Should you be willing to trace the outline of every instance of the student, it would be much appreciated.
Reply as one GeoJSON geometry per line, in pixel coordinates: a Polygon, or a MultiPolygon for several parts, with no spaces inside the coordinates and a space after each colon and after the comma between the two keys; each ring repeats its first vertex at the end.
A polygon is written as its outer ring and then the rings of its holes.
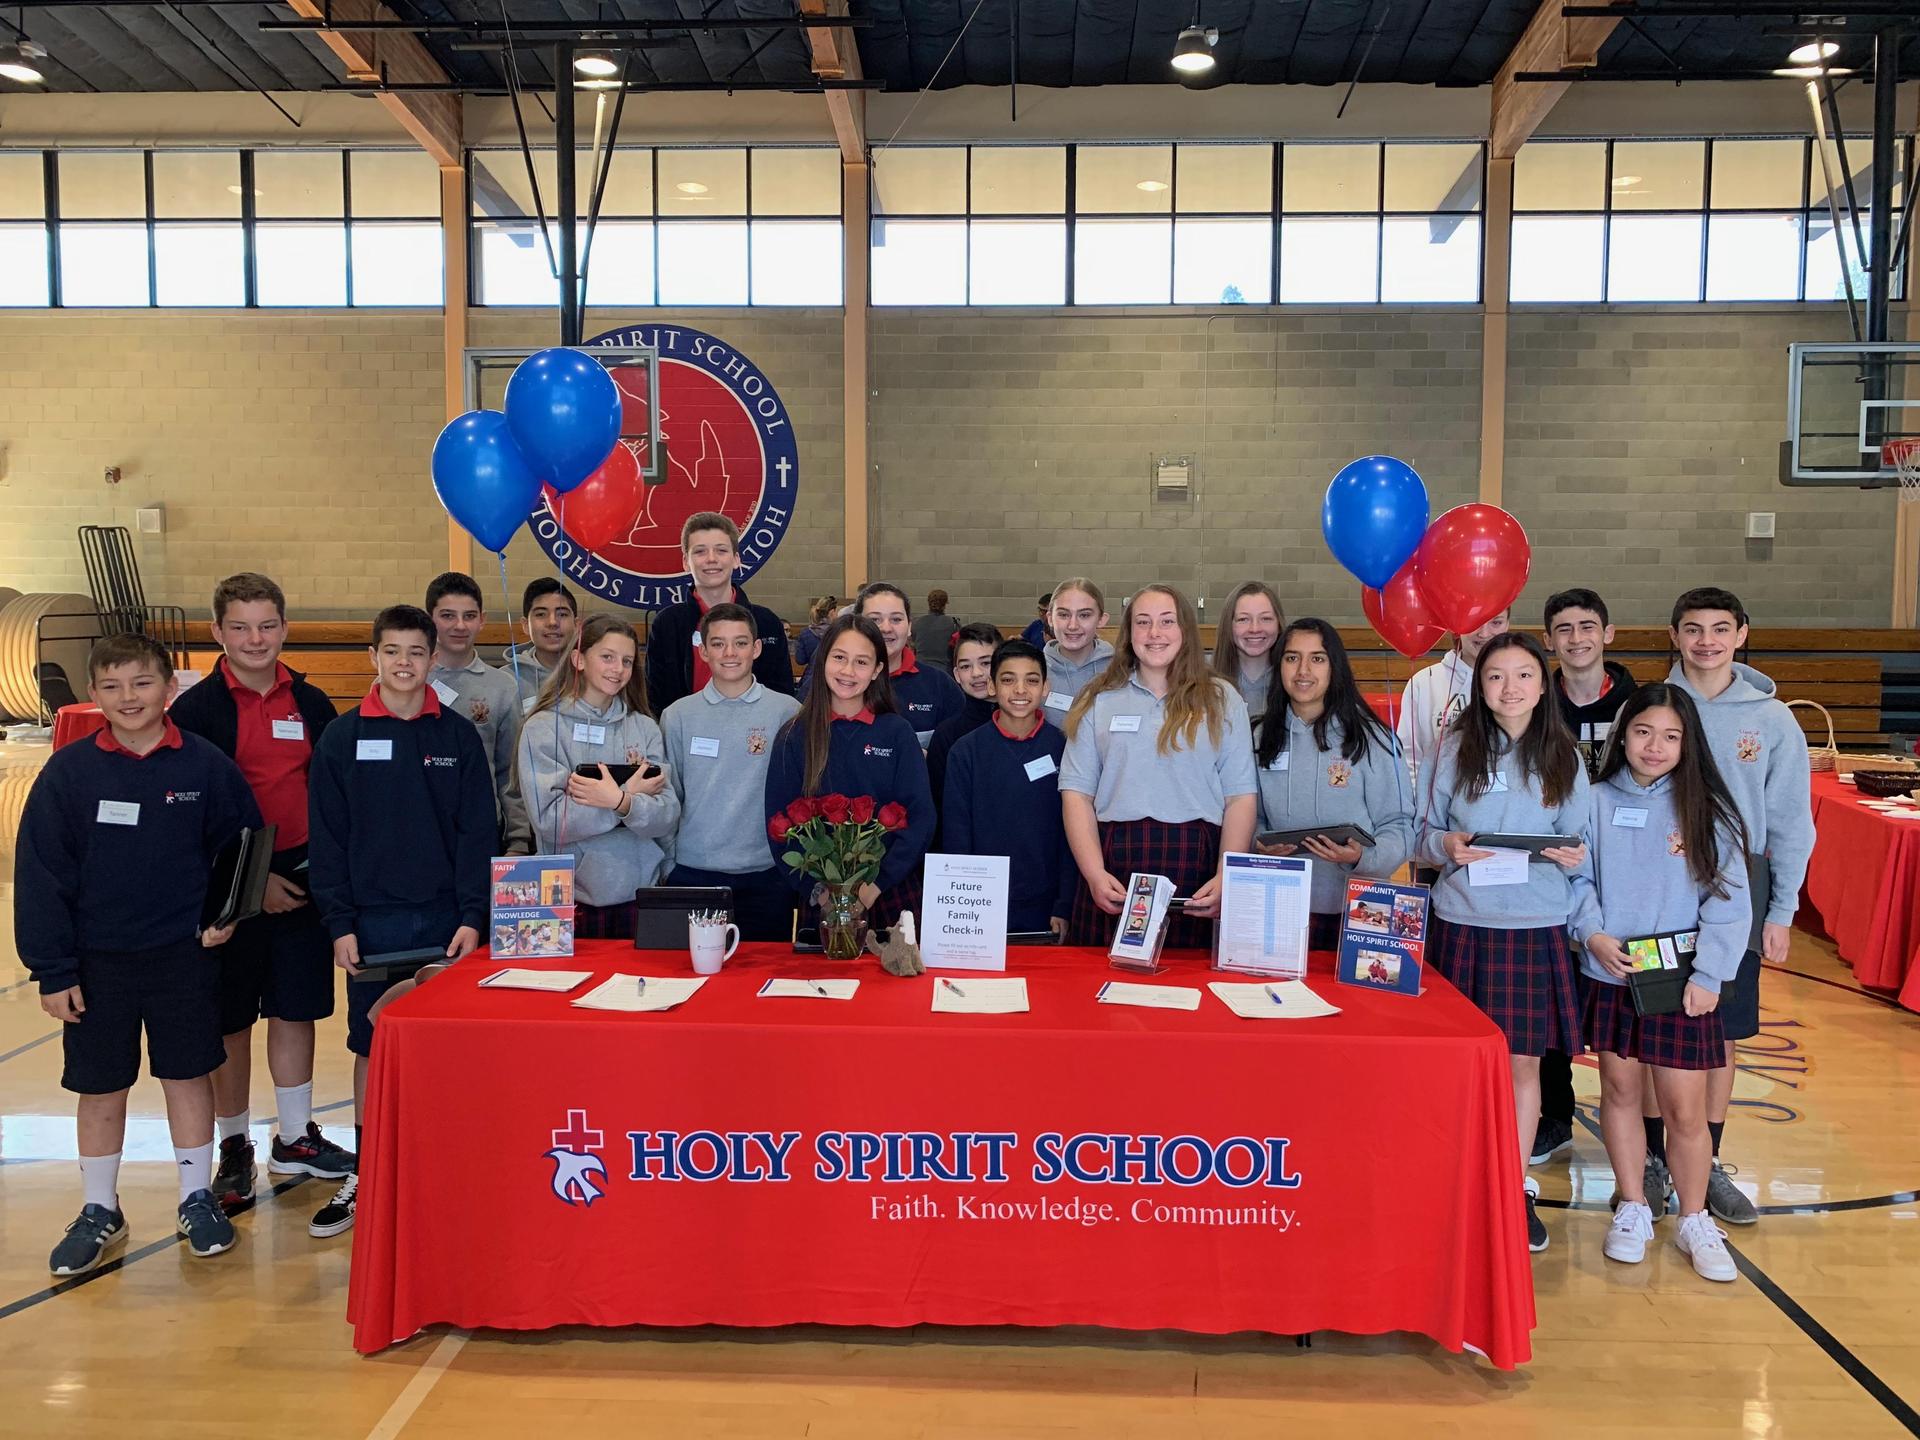
{"type": "Polygon", "coordinates": [[[1222,612],[1224,618],[1217,634],[1213,658],[1214,670],[1236,686],[1251,715],[1259,715],[1266,709],[1275,645],[1285,624],[1283,607],[1274,588],[1258,580],[1245,582],[1230,593],[1222,612]]]}
{"type": "Polygon", "coordinates": [[[1683,593],[1672,608],[1670,635],[1679,657],[1667,681],[1687,693],[1700,709],[1702,732],[1745,823],[1748,847],[1748,890],[1754,921],[1738,976],[1722,992],[1720,1010],[1726,1045],[1726,1066],[1710,1074],[1707,1113],[1714,1155],[1707,1196],[1712,1213],[1725,1223],[1756,1224],[1759,1214],[1718,1159],[1733,1088],[1736,1043],[1758,1034],[1761,957],[1777,965],[1787,960],[1792,923],[1814,838],[1809,785],[1810,764],[1804,735],[1768,677],[1734,660],[1748,639],[1748,616],[1737,597],[1727,590],[1707,586],[1683,593]]]}
{"type": "Polygon", "coordinates": [[[330,935],[307,894],[308,776],[314,744],[336,717],[332,701],[279,659],[286,636],[284,593],[265,575],[243,572],[220,581],[212,596],[212,635],[224,652],[210,677],[181,694],[168,713],[179,729],[202,737],[238,765],[266,822],[277,827],[263,914],[242,923],[220,953],[220,1024],[227,1058],[213,1076],[220,1156],[211,1191],[230,1210],[253,1198],[256,1177],[254,1145],[249,1137],[253,1024],[259,1016],[267,1019],[267,1056],[275,1093],[277,1125],[269,1150],[269,1172],[340,1180],[355,1169],[356,1157],[326,1137],[312,1118],[316,1022],[333,1015],[336,980],[330,935]]]}
{"type": "Polygon", "coordinates": [[[499,834],[498,841],[505,853],[527,853],[531,833],[524,801],[512,784],[521,707],[519,690],[510,674],[488,665],[477,655],[476,641],[484,624],[483,597],[475,580],[464,573],[448,571],[433,579],[426,592],[425,608],[435,627],[432,666],[426,680],[441,706],[469,718],[477,730],[490,763],[495,792],[499,834]]]}
{"type": "Polygon", "coordinates": [[[936,807],[940,806],[946,766],[953,747],[960,739],[991,720],[996,710],[991,661],[1003,640],[996,626],[977,621],[956,631],[953,676],[964,695],[961,711],[939,724],[927,749],[929,780],[936,807]]]}
{"type": "Polygon", "coordinates": [[[512,645],[504,655],[501,670],[516,680],[522,714],[531,709],[544,682],[575,644],[578,608],[575,596],[560,580],[550,576],[532,580],[522,593],[522,625],[529,638],[528,643],[512,645]]]}
{"type": "MultiPolygon", "coordinates": [[[[1615,635],[1604,600],[1591,589],[1577,588],[1555,593],[1546,602],[1543,623],[1545,649],[1559,661],[1554,683],[1554,694],[1592,781],[1596,776],[1614,718],[1637,686],[1627,667],[1605,657],[1615,635]]],[[[1541,1117],[1530,1155],[1530,1165],[1540,1165],[1573,1147],[1575,1101],[1570,1056],[1554,1050],[1541,1057],[1541,1117]]]]}
{"type": "Polygon", "coordinates": [[[571,854],[575,859],[575,935],[583,939],[633,939],[637,890],[657,884],[668,863],[665,848],[680,818],[680,802],[663,768],[666,751],[660,728],[647,712],[645,686],[637,670],[639,642],[634,626],[611,614],[594,614],[582,625],[577,649],[546,684],[522,728],[518,763],[521,783],[529,795],[538,854],[571,854]],[[607,768],[611,763],[637,766],[623,783],[612,778],[607,768]]]}
{"type": "Polygon", "coordinates": [[[797,637],[794,653],[794,664],[803,672],[811,666],[814,653],[827,626],[840,608],[840,602],[830,594],[817,597],[809,606],[809,622],[797,637]]]}
{"type": "Polygon", "coordinates": [[[1712,1146],[1707,1124],[1708,1077],[1726,1066],[1719,1001],[1741,967],[1753,910],[1746,889],[1747,836],[1734,801],[1704,738],[1699,711],[1683,688],[1657,683],[1635,693],[1620,712],[1593,794],[1593,889],[1584,895],[1571,928],[1584,947],[1584,1039],[1600,1057],[1602,1131],[1620,1194],[1603,1252],[1616,1262],[1639,1263],[1655,1222],[1643,1185],[1648,1146],[1642,1122],[1642,1082],[1651,1080],[1666,1124],[1665,1147],[1680,1201],[1677,1245],[1704,1279],[1731,1283],[1738,1274],[1707,1205],[1712,1146]],[[1682,1012],[1638,1017],[1624,983],[1635,967],[1625,942],[1690,932],[1697,936],[1682,1012]]]}
{"type": "Polygon", "coordinates": [[[708,611],[702,626],[703,653],[711,678],[701,691],[676,702],[662,718],[667,776],[681,813],[671,844],[673,866],[666,883],[677,886],[729,886],[734,892],[734,915],[744,941],[787,942],[793,935],[794,899],[791,887],[776,868],[763,821],[764,796],[773,738],[800,708],[795,698],[769,690],[754,677],[753,667],[762,652],[752,616],[744,607],[721,603],[708,611]]]}
{"type": "Polygon", "coordinates": [[[1062,725],[1075,697],[1110,663],[1114,647],[1097,633],[1110,622],[1101,588],[1082,576],[1062,581],[1054,590],[1050,609],[1052,637],[1043,647],[1048,667],[1049,691],[1043,703],[1043,718],[1057,727],[1062,725]]]}
{"type": "MultiPolygon", "coordinates": [[[[436,626],[424,610],[397,604],[381,611],[373,621],[370,653],[376,678],[364,701],[329,725],[315,746],[309,778],[310,892],[333,939],[333,962],[348,974],[347,1048],[353,1054],[356,1153],[363,1123],[374,1004],[396,981],[358,978],[364,961],[377,956],[433,947],[455,961],[477,948],[488,917],[490,867],[496,836],[494,773],[478,729],[443,703],[428,681],[436,626]]],[[[309,1233],[322,1238],[342,1233],[354,1224],[358,1176],[351,1176],[310,1221],[309,1233]]]]}
{"type": "MultiPolygon", "coordinates": [[[[1573,1054],[1580,1042],[1567,923],[1589,879],[1587,860],[1589,784],[1557,706],[1546,695],[1547,662],[1539,643],[1526,634],[1509,633],[1488,638],[1475,663],[1469,700],[1435,755],[1427,780],[1419,858],[1444,869],[1432,890],[1433,921],[1427,960],[1504,1032],[1510,1053],[1518,1133],[1530,1144],[1539,1119],[1539,1057],[1551,1048],[1573,1054]],[[1569,843],[1544,849],[1517,883],[1478,883],[1467,867],[1492,855],[1469,844],[1473,834],[1490,832],[1566,836],[1569,843]]],[[[1525,1182],[1529,1249],[1544,1251],[1549,1239],[1533,1205],[1539,1186],[1530,1176],[1525,1182]]]]}
{"type": "Polygon", "coordinates": [[[1044,654],[1024,640],[1002,641],[988,660],[994,706],[989,722],[971,730],[953,745],[947,764],[945,800],[941,811],[942,843],[951,854],[1006,855],[1009,860],[1009,934],[1065,933],[1079,876],[1066,840],[1058,786],[1060,761],[1067,745],[1063,731],[1044,723],[1040,713],[1048,681],[1044,654]]]}
{"type": "Polygon", "coordinates": [[[945,612],[950,598],[945,590],[936,588],[927,595],[927,612],[914,621],[911,630],[911,642],[917,656],[925,662],[942,671],[952,673],[954,636],[961,627],[958,621],[945,612]]]}
{"type": "Polygon", "coordinates": [[[893,701],[915,732],[923,753],[929,746],[940,724],[962,713],[965,698],[958,685],[946,672],[921,666],[910,642],[911,609],[904,591],[888,582],[878,581],[863,587],[856,600],[854,614],[872,622],[886,645],[889,685],[893,701]]]}
{"type": "Polygon", "coordinates": [[[739,528],[724,514],[706,510],[690,516],[682,527],[682,557],[693,586],[689,597],[656,612],[649,624],[645,677],[651,714],[663,714],[672,703],[703,688],[710,678],[701,647],[700,624],[707,610],[720,603],[739,604],[751,613],[762,649],[753,671],[765,688],[790,696],[795,689],[784,624],[772,610],[752,604],[734,578],[738,565],[739,528]]]}
{"type": "Polygon", "coordinates": [[[1258,810],[1248,711],[1234,688],[1207,668],[1192,604],[1178,591],[1156,583],[1133,595],[1123,612],[1118,646],[1106,670],[1078,695],[1063,727],[1068,741],[1059,779],[1065,828],[1081,876],[1067,936],[1069,943],[1106,946],[1125,899],[1127,878],[1133,871],[1164,875],[1188,898],[1184,914],[1171,920],[1165,941],[1170,947],[1206,946],[1209,920],[1218,910],[1220,854],[1250,849],[1258,810]]]}
{"type": "Polygon", "coordinates": [[[1052,638],[1049,620],[1049,612],[1052,601],[1051,593],[1039,596],[1036,603],[1038,614],[1023,630],[1021,638],[1037,647],[1042,647],[1052,638]]]}
{"type": "MultiPolygon", "coordinates": [[[[799,797],[835,794],[871,800],[876,814],[888,804],[905,808],[906,828],[888,835],[886,854],[876,880],[861,887],[860,898],[874,926],[891,926],[905,905],[934,827],[934,810],[923,757],[911,725],[897,712],[887,671],[887,645],[872,620],[856,615],[837,617],[824,634],[798,712],[778,731],[766,777],[764,816],[769,822],[799,797]]],[[[785,845],[774,856],[786,879],[802,897],[811,897],[816,881],[780,861],[785,845]]]]}
{"type": "Polygon", "coordinates": [[[165,711],[177,690],[168,653],[145,634],[121,634],[96,642],[89,655],[88,698],[104,712],[106,727],[93,739],[53,752],[28,794],[18,830],[13,892],[16,949],[39,989],[42,1009],[62,1024],[63,1087],[77,1096],[77,1136],[84,1204],[49,1257],[50,1271],[60,1278],[88,1273],[127,1238],[127,1223],[116,1194],[129,1091],[138,1076],[143,1028],[150,1070],[162,1087],[181,1188],[176,1225],[196,1257],[231,1249],[235,1232],[212,1193],[215,1105],[211,1076],[225,1059],[220,1034],[220,971],[201,951],[229,941],[232,929],[200,929],[209,873],[220,849],[260,817],[241,771],[214,746],[177,728],[165,711]]]}
{"type": "Polygon", "coordinates": [[[1475,662],[1486,642],[1508,630],[1510,612],[1503,612],[1470,633],[1456,636],[1448,654],[1437,664],[1415,673],[1404,688],[1396,733],[1416,785],[1416,793],[1424,793],[1425,786],[1418,784],[1422,764],[1435,752],[1448,727],[1464,708],[1470,693],[1475,662]]]}
{"type": "MultiPolygon", "coordinates": [[[[1390,731],[1371,710],[1359,689],[1338,630],[1323,620],[1308,618],[1290,623],[1279,641],[1279,684],[1272,687],[1256,729],[1255,756],[1260,797],[1260,826],[1263,831],[1298,830],[1318,825],[1355,824],[1373,836],[1374,844],[1334,843],[1323,835],[1309,836],[1301,847],[1316,862],[1312,870],[1310,945],[1315,950],[1337,949],[1348,876],[1389,878],[1407,859],[1412,847],[1412,816],[1405,772],[1390,731]]],[[[1293,844],[1258,847],[1269,854],[1294,854],[1293,844]]]]}

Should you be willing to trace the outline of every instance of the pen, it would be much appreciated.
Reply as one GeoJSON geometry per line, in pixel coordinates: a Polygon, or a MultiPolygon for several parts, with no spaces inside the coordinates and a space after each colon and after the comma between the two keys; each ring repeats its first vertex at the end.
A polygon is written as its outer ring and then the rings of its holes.
{"type": "Polygon", "coordinates": [[[942,977],[941,984],[957,996],[964,998],[965,992],[956,984],[949,979],[942,977]]]}
{"type": "Polygon", "coordinates": [[[1104,982],[1096,996],[1096,1001],[1104,999],[1110,989],[1113,982],[1104,982]]]}
{"type": "Polygon", "coordinates": [[[809,980],[807,982],[814,990],[819,995],[830,998],[829,993],[819,981],[809,980]]]}
{"type": "Polygon", "coordinates": [[[642,976],[635,976],[636,988],[636,994],[643,994],[646,987],[646,978],[642,976]]]}
{"type": "Polygon", "coordinates": [[[1284,1005],[1284,998],[1275,992],[1272,984],[1267,984],[1262,987],[1265,992],[1274,1003],[1284,1005]]]}

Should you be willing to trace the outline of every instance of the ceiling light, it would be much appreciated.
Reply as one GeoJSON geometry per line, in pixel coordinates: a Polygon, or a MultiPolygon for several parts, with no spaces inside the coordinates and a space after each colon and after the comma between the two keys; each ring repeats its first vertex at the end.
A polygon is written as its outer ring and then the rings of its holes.
{"type": "Polygon", "coordinates": [[[578,75],[596,79],[614,76],[619,72],[620,66],[608,51],[582,51],[574,57],[573,66],[578,75]]]}
{"type": "Polygon", "coordinates": [[[1185,74],[1196,75],[1211,71],[1217,62],[1211,48],[1218,43],[1219,33],[1216,29],[1203,29],[1194,24],[1180,32],[1171,61],[1173,68],[1185,74]]]}
{"type": "Polygon", "coordinates": [[[44,47],[23,37],[16,43],[0,45],[0,76],[23,83],[44,83],[44,76],[37,62],[46,58],[48,52],[44,47]]]}
{"type": "Polygon", "coordinates": [[[614,77],[600,77],[576,78],[575,85],[576,90],[593,91],[609,91],[621,88],[623,82],[616,76],[614,77]]]}
{"type": "Polygon", "coordinates": [[[1791,67],[1776,68],[1771,72],[1776,76],[1791,78],[1816,79],[1823,76],[1842,77],[1853,75],[1855,70],[1848,68],[1834,68],[1816,64],[1791,67]]]}
{"type": "Polygon", "coordinates": [[[709,193],[709,187],[703,183],[692,181],[678,182],[675,188],[681,193],[688,196],[703,196],[709,193]]]}
{"type": "Polygon", "coordinates": [[[1136,183],[1136,189],[1149,193],[1157,193],[1165,191],[1169,188],[1166,182],[1155,180],[1146,180],[1136,183]]]}
{"type": "Polygon", "coordinates": [[[1788,59],[1790,63],[1796,66],[1814,65],[1829,58],[1838,53],[1840,47],[1835,42],[1817,41],[1799,47],[1790,52],[1788,59]]]}

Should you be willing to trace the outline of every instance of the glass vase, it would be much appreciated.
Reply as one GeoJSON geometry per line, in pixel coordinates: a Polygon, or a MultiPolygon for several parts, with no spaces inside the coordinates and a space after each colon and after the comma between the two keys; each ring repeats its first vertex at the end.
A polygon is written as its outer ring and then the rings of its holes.
{"type": "Polygon", "coordinates": [[[820,939],[826,957],[834,959],[854,959],[862,953],[867,928],[866,907],[860,902],[857,885],[827,885],[821,908],[820,939]]]}

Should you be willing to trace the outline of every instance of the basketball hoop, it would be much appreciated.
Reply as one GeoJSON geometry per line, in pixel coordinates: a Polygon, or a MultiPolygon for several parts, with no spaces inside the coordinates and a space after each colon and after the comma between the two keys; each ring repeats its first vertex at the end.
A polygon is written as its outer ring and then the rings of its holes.
{"type": "Polygon", "coordinates": [[[1920,502],[1920,438],[1903,438],[1885,442],[1880,448],[1883,464],[1895,472],[1899,481],[1901,505],[1920,502]]]}

